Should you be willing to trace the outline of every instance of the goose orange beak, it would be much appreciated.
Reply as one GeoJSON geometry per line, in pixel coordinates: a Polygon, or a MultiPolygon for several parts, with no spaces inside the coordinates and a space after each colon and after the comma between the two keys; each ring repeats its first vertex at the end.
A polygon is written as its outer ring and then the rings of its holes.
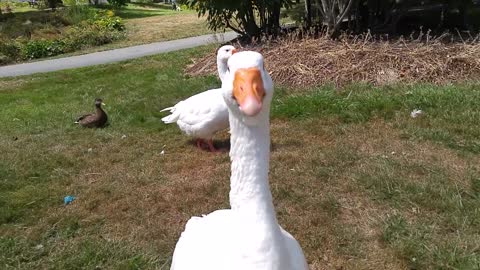
{"type": "Polygon", "coordinates": [[[235,73],[233,85],[233,96],[239,104],[240,110],[244,113],[249,116],[255,116],[261,111],[263,102],[263,98],[265,94],[264,86],[260,70],[257,68],[247,68],[245,69],[238,69],[235,73]]]}
{"type": "Polygon", "coordinates": [[[238,50],[237,49],[233,49],[232,51],[232,55],[238,52],[238,50]]]}

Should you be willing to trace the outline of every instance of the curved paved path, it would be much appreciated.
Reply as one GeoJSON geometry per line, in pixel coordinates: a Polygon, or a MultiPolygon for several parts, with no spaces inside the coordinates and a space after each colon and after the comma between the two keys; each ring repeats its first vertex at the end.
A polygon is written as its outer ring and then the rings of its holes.
{"type": "Polygon", "coordinates": [[[148,44],[124,48],[105,51],[82,55],[41,61],[0,67],[0,77],[7,77],[25,75],[55,71],[74,68],[90,66],[115,62],[151,55],[195,47],[215,43],[221,43],[229,41],[237,37],[237,34],[233,32],[228,32],[221,34],[212,34],[176,40],[148,44]]]}

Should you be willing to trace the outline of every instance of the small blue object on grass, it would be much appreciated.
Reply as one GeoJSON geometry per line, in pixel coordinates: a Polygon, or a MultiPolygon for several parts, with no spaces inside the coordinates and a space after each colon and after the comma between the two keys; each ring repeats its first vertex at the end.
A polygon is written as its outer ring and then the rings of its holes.
{"type": "Polygon", "coordinates": [[[68,205],[69,204],[75,200],[75,198],[76,197],[72,196],[68,195],[70,196],[65,196],[64,199],[64,205],[68,205]]]}

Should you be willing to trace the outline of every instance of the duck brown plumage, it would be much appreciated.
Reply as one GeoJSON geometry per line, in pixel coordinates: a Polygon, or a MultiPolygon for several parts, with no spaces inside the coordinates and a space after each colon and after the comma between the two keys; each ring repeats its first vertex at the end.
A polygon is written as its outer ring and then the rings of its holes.
{"type": "Polygon", "coordinates": [[[108,119],[107,114],[103,110],[101,107],[103,103],[104,106],[102,99],[97,98],[95,101],[96,112],[91,114],[87,114],[80,117],[79,117],[75,123],[77,123],[84,127],[93,128],[98,128],[102,127],[106,124],[108,119]]]}

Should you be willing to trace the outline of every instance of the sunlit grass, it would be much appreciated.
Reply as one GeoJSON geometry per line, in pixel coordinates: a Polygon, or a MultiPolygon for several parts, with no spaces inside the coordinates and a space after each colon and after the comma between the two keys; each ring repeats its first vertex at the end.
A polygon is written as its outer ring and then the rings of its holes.
{"type": "MultiPolygon", "coordinates": [[[[173,125],[163,125],[159,110],[195,93],[221,85],[216,77],[191,78],[183,75],[184,68],[193,57],[213,51],[214,47],[204,47],[110,65],[0,80],[0,152],[0,265],[6,269],[56,269],[89,268],[116,269],[167,269],[174,246],[189,217],[228,207],[229,161],[227,153],[216,154],[200,151],[173,125]],[[97,130],[83,129],[73,124],[76,115],[93,110],[93,101],[97,96],[104,99],[111,123],[107,128],[97,130]],[[63,206],[63,198],[66,194],[78,197],[71,205],[63,206]]],[[[301,90],[278,87],[272,106],[272,157],[270,172],[270,183],[279,222],[299,240],[313,269],[477,269],[480,259],[478,251],[480,220],[480,133],[480,87],[475,82],[441,87],[428,85],[372,87],[367,85],[352,85],[338,91],[328,86],[301,90]],[[425,113],[416,119],[409,116],[412,109],[420,109],[425,113]]],[[[217,135],[216,145],[224,145],[229,136],[227,132],[217,135]]]]}

